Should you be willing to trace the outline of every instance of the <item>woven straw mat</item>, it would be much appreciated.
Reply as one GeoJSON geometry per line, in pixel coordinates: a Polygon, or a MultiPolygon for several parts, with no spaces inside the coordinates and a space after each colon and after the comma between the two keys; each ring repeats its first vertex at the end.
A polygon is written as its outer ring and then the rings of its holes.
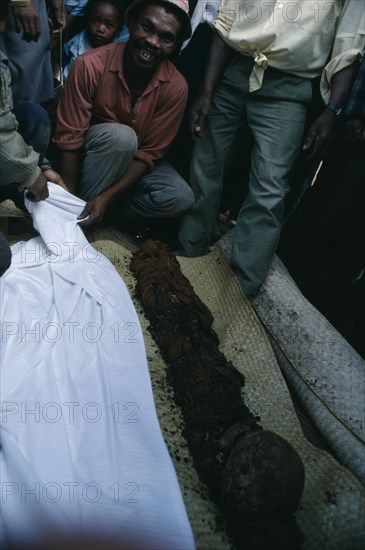
{"type": "MultiPolygon", "coordinates": [[[[351,550],[362,549],[365,532],[365,492],[358,480],[326,452],[312,446],[304,437],[285,383],[263,328],[250,305],[241,292],[236,280],[221,251],[217,249],[207,256],[199,258],[179,258],[183,272],[188,277],[196,292],[214,315],[214,327],[220,339],[222,351],[226,356],[245,377],[244,400],[252,412],[260,417],[261,424],[265,429],[273,431],[285,438],[295,447],[304,462],[306,473],[306,482],[299,510],[296,515],[300,527],[305,537],[303,550],[351,550]]],[[[198,550],[229,550],[231,546],[220,525],[220,518],[214,505],[210,502],[204,485],[199,482],[185,441],[182,435],[183,423],[181,412],[174,402],[166,367],[148,330],[148,325],[138,300],[134,295],[135,281],[128,268],[131,255],[128,245],[124,246],[111,241],[97,241],[92,245],[110,259],[126,283],[133,297],[144,335],[156,406],[163,434],[174,463],[194,533],[198,550]]]]}

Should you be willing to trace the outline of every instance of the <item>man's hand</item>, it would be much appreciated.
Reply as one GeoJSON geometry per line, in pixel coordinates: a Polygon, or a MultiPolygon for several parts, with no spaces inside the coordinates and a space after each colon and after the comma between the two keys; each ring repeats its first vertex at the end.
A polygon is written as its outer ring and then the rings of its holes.
{"type": "Polygon", "coordinates": [[[345,127],[346,137],[350,144],[358,151],[360,155],[365,155],[365,119],[358,118],[347,119],[344,125],[345,127]]]}
{"type": "MultiPolygon", "coordinates": [[[[325,109],[310,128],[304,141],[303,150],[309,152],[308,159],[309,162],[318,162],[323,160],[334,139],[334,131],[336,123],[336,113],[329,109],[325,109]]],[[[345,68],[334,74],[331,81],[331,93],[328,102],[339,106],[346,104],[346,100],[351,89],[353,79],[358,69],[358,64],[355,62],[345,68]]]]}
{"type": "Polygon", "coordinates": [[[30,187],[28,189],[27,199],[33,202],[39,202],[46,199],[49,195],[47,184],[47,179],[44,174],[44,172],[41,172],[38,178],[34,184],[30,187]]]}
{"type": "Polygon", "coordinates": [[[190,111],[190,126],[191,136],[193,140],[200,139],[204,137],[204,128],[207,116],[209,112],[211,103],[211,95],[204,93],[200,93],[195,100],[190,111]]]}
{"type": "Polygon", "coordinates": [[[99,195],[91,198],[87,202],[83,210],[77,219],[80,220],[87,217],[84,221],[80,222],[80,225],[88,226],[94,223],[102,221],[108,206],[110,202],[108,196],[103,193],[99,195]]]}
{"type": "Polygon", "coordinates": [[[63,0],[51,0],[50,5],[51,3],[51,13],[50,22],[53,29],[63,29],[65,26],[66,20],[66,16],[63,7],[63,0]]]}
{"type": "Polygon", "coordinates": [[[41,30],[40,22],[38,14],[35,6],[32,1],[29,5],[25,6],[13,6],[12,8],[17,32],[23,31],[23,39],[29,42],[38,40],[41,30]]]}
{"type": "Polygon", "coordinates": [[[56,184],[68,191],[68,189],[60,174],[59,174],[52,169],[50,168],[51,169],[44,170],[43,173],[46,178],[46,180],[56,184]]]}
{"type": "Polygon", "coordinates": [[[323,160],[334,138],[334,132],[336,121],[336,117],[335,113],[328,109],[325,109],[322,114],[318,117],[309,129],[305,138],[303,147],[303,151],[309,151],[308,160],[310,162],[319,161],[323,160]]]}
{"type": "Polygon", "coordinates": [[[193,139],[204,137],[204,128],[207,116],[209,112],[213,93],[216,86],[229,63],[235,54],[233,49],[228,46],[218,33],[214,33],[209,53],[204,76],[202,80],[201,88],[196,98],[190,111],[190,127],[191,135],[193,139]]]}

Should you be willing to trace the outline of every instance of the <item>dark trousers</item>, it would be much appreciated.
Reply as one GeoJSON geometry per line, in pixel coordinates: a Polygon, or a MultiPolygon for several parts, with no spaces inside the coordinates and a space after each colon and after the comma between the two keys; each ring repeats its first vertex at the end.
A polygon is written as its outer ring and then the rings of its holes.
{"type": "Polygon", "coordinates": [[[307,282],[328,285],[346,285],[354,283],[361,275],[365,266],[365,219],[364,215],[365,193],[364,179],[365,175],[365,156],[361,156],[339,136],[331,156],[325,161],[314,186],[306,191],[299,206],[289,219],[284,229],[280,245],[281,255],[297,278],[307,282]]]}
{"type": "Polygon", "coordinates": [[[309,188],[304,194],[301,203],[288,220],[283,232],[279,248],[279,253],[304,295],[316,306],[356,349],[365,357],[363,330],[365,319],[365,275],[365,218],[364,214],[365,196],[365,155],[361,156],[339,136],[338,140],[330,158],[326,160],[313,187],[309,188]]]}

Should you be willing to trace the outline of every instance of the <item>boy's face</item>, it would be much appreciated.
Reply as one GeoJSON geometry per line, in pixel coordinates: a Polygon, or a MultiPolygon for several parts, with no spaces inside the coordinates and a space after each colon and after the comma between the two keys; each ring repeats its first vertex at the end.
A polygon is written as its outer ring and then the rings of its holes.
{"type": "Polygon", "coordinates": [[[90,14],[87,25],[87,32],[89,41],[93,47],[98,47],[110,43],[118,34],[120,30],[119,18],[119,14],[116,8],[107,2],[100,2],[95,5],[90,14]]]}

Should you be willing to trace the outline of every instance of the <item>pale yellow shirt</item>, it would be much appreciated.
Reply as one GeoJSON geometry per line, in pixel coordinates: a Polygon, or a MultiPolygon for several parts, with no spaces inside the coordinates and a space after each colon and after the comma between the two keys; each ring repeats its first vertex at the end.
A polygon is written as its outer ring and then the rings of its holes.
{"type": "Polygon", "coordinates": [[[328,102],[330,93],[330,85],[333,75],[354,62],[357,58],[361,58],[365,48],[365,0],[222,0],[217,19],[213,22],[213,26],[228,45],[242,54],[254,57],[255,64],[249,82],[249,91],[253,92],[261,87],[265,70],[269,66],[278,70],[305,78],[311,79],[322,74],[321,88],[323,99],[328,102]]]}

